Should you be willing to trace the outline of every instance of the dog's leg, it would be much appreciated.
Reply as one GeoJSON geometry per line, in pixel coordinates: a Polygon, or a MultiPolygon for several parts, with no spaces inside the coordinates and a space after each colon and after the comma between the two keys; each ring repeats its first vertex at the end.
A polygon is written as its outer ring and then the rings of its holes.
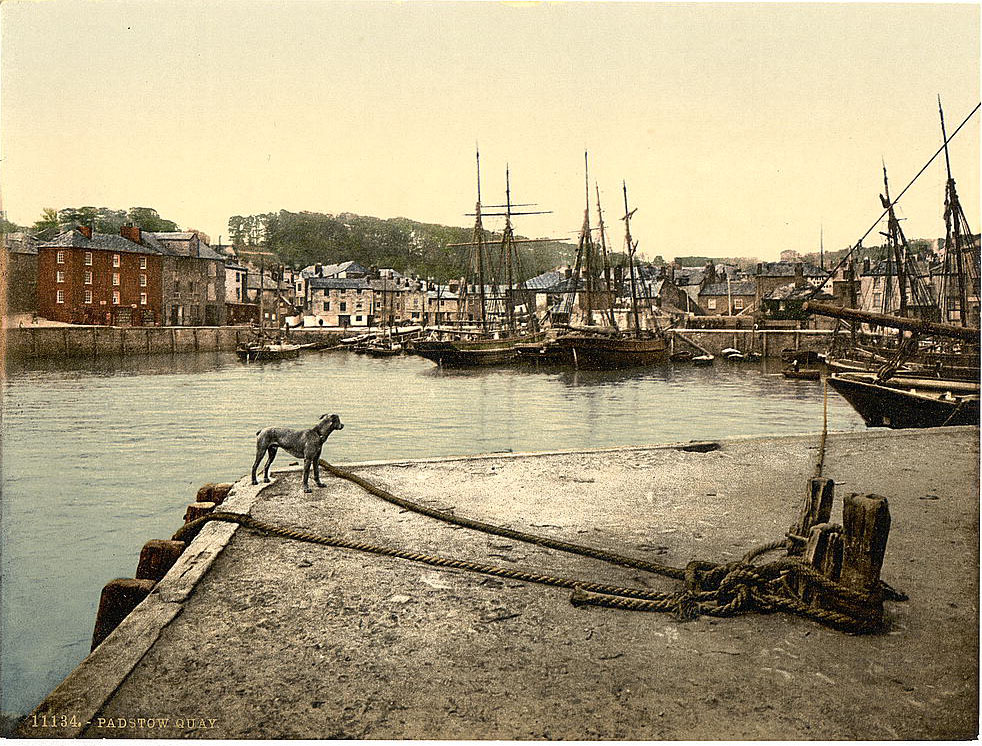
{"type": "Polygon", "coordinates": [[[304,466],[302,483],[303,493],[311,493],[312,491],[309,485],[309,476],[311,465],[311,459],[305,457],[304,462],[304,466]]]}
{"type": "Polygon", "coordinates": [[[322,488],[326,486],[321,482],[319,470],[320,452],[318,452],[312,459],[313,465],[314,479],[316,486],[317,486],[322,488]]]}
{"type": "Polygon", "coordinates": [[[263,458],[266,454],[266,448],[260,443],[257,447],[257,452],[254,464],[253,465],[251,473],[251,483],[256,486],[258,483],[256,475],[256,471],[263,458]]]}
{"type": "Polygon", "coordinates": [[[268,459],[264,468],[264,482],[268,483],[272,481],[269,476],[270,467],[277,453],[278,449],[277,445],[271,445],[268,449],[268,459]]]}

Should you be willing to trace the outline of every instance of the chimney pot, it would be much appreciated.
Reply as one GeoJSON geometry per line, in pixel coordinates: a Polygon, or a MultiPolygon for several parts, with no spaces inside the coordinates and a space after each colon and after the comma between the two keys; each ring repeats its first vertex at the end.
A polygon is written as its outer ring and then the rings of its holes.
{"type": "Polygon", "coordinates": [[[91,226],[79,225],[76,229],[87,238],[90,240],[92,239],[92,230],[91,226]]]}

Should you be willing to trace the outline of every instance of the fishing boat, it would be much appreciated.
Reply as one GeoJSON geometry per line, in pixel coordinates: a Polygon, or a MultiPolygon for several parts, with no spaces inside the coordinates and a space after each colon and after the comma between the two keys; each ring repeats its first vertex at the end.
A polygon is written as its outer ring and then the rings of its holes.
{"type": "Polygon", "coordinates": [[[979,385],[974,383],[909,378],[881,381],[874,373],[836,373],[828,377],[829,385],[851,404],[869,427],[916,428],[979,424],[979,385]]]}
{"type": "MultiPolygon", "coordinates": [[[[480,156],[477,152],[477,195],[473,241],[467,244],[451,244],[451,246],[468,246],[472,248],[472,268],[474,273],[478,330],[470,339],[443,339],[419,341],[414,344],[412,352],[446,367],[467,367],[497,365],[512,362],[518,358],[517,345],[545,341],[545,332],[538,329],[538,323],[534,313],[527,313],[524,321],[516,311],[516,296],[520,294],[514,279],[519,273],[517,243],[550,239],[519,240],[515,238],[511,220],[514,215],[542,214],[541,211],[515,211],[511,202],[510,181],[510,170],[506,168],[506,204],[491,207],[505,208],[503,213],[482,212],[480,173],[480,156]],[[504,216],[505,222],[501,240],[499,262],[491,262],[488,239],[482,221],[482,216],[504,216]],[[495,266],[500,267],[505,276],[501,278],[492,277],[491,268],[495,266]],[[503,288],[498,279],[506,281],[503,288]],[[486,285],[489,278],[495,281],[486,285]]],[[[469,296],[470,285],[464,283],[458,305],[459,320],[462,324],[464,309],[472,302],[469,296]]],[[[535,307],[526,296],[520,306],[526,309],[535,307]]]]}
{"type": "MultiPolygon", "coordinates": [[[[302,345],[286,343],[277,335],[275,341],[268,336],[265,327],[264,296],[264,264],[263,257],[271,252],[262,252],[260,256],[260,278],[259,289],[260,321],[255,341],[238,345],[236,349],[236,355],[242,362],[269,362],[299,358],[302,345]]],[[[281,297],[279,293],[279,279],[281,273],[277,277],[277,295],[281,297]]]]}
{"type": "MultiPolygon", "coordinates": [[[[626,183],[623,184],[625,234],[630,280],[632,329],[621,331],[613,324],[613,308],[610,302],[611,328],[591,330],[588,326],[592,324],[592,276],[589,259],[592,251],[589,223],[589,202],[587,208],[578,253],[574,281],[579,272],[581,252],[587,259],[586,311],[585,316],[588,327],[559,337],[556,344],[567,351],[574,364],[579,368],[594,369],[611,369],[650,365],[666,361],[669,355],[667,339],[659,329],[643,329],[640,319],[636,258],[637,241],[632,238],[630,230],[630,220],[636,210],[629,210],[626,183]]],[[[575,281],[569,292],[570,298],[568,305],[570,309],[577,290],[575,281]]],[[[654,320],[648,305],[649,319],[654,320]]]]}
{"type": "Polygon", "coordinates": [[[714,361],[715,357],[710,354],[703,354],[692,358],[692,362],[694,366],[701,367],[707,367],[712,365],[714,361]]]}
{"type": "Polygon", "coordinates": [[[681,351],[677,352],[670,355],[669,360],[672,362],[687,362],[693,360],[693,352],[686,350],[681,351]]]}

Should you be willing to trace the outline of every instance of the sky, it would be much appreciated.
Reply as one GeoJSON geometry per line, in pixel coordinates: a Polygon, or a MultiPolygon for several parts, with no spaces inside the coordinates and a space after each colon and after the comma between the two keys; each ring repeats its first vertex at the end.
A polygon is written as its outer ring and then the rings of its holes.
{"type": "MultiPolygon", "coordinates": [[[[595,184],[599,185],[611,246],[623,247],[623,180],[635,215],[631,228],[642,256],[747,256],[773,261],[784,248],[804,252],[852,246],[881,213],[882,161],[895,196],[942,145],[936,97],[941,96],[950,133],[980,101],[979,4],[911,4],[394,2],[117,0],[8,0],[0,6],[0,185],[8,219],[30,226],[47,206],[155,207],[163,217],[227,240],[229,216],[281,210],[363,214],[469,227],[475,200],[475,145],[481,150],[483,202],[502,203],[506,166],[510,168],[513,200],[550,213],[515,218],[516,233],[576,239],[585,210],[584,151],[589,151],[591,219],[596,225],[595,184]]],[[[898,210],[909,238],[943,236],[944,158],[939,157],[901,200],[898,210]]],[[[952,168],[970,225],[979,231],[979,118],[977,112],[950,145],[952,168]]],[[[875,230],[866,245],[881,243],[875,230]]]]}

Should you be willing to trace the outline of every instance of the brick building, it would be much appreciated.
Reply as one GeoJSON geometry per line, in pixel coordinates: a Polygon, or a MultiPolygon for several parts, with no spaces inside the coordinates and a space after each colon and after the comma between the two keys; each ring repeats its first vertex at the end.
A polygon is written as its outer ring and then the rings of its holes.
{"type": "Polygon", "coordinates": [[[153,237],[139,237],[141,241],[134,241],[132,232],[126,236],[94,233],[87,227],[79,227],[62,233],[38,247],[37,297],[39,315],[52,320],[80,324],[137,325],[158,325],[162,323],[161,288],[162,254],[153,237]]]}

